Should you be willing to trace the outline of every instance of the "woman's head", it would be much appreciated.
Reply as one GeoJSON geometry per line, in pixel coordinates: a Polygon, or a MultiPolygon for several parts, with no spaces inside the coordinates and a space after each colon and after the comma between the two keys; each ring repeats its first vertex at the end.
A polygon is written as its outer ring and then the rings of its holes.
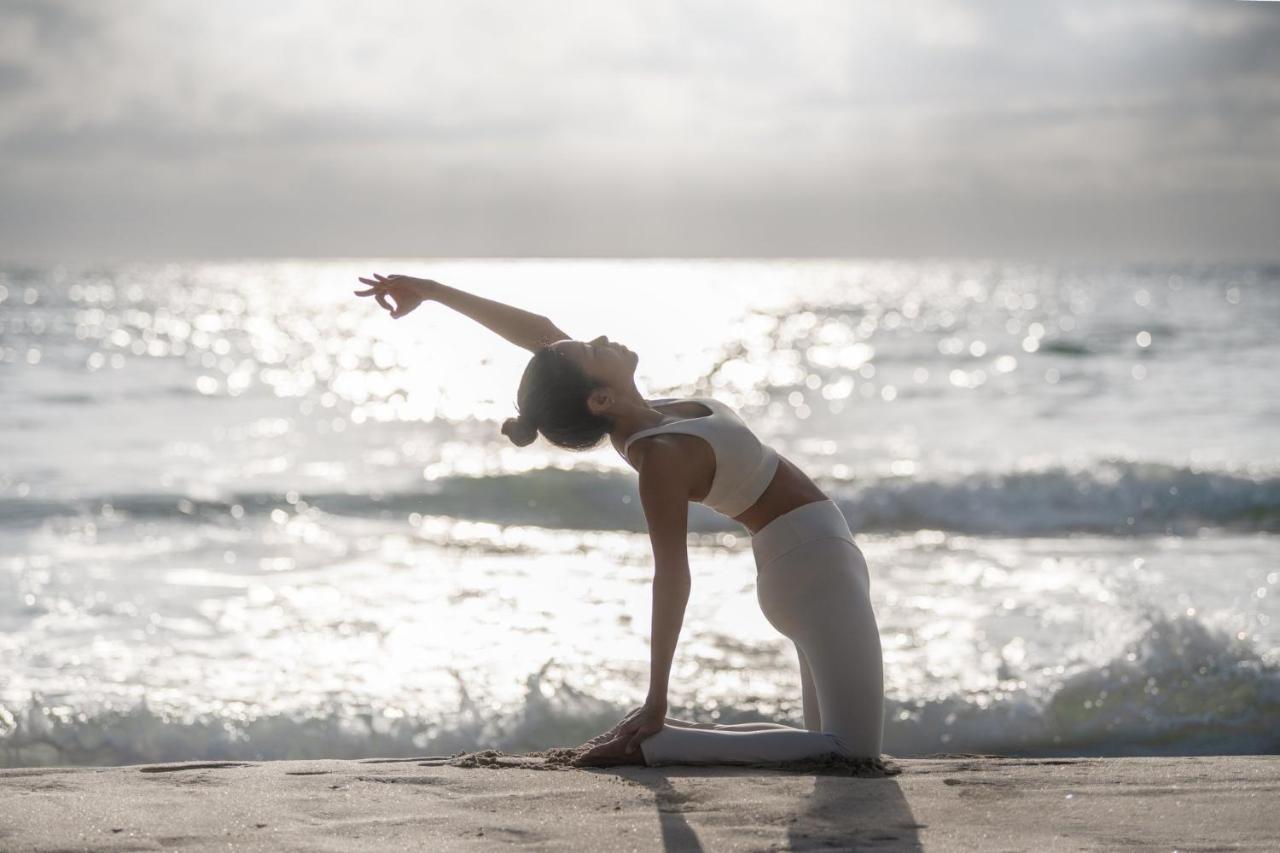
{"type": "Polygon", "coordinates": [[[517,396],[519,418],[507,418],[501,430],[519,447],[534,442],[539,431],[554,444],[570,449],[587,449],[595,446],[612,428],[613,422],[609,412],[619,393],[634,389],[634,371],[639,358],[626,348],[601,336],[590,341],[562,340],[543,347],[534,353],[523,374],[517,396]]]}

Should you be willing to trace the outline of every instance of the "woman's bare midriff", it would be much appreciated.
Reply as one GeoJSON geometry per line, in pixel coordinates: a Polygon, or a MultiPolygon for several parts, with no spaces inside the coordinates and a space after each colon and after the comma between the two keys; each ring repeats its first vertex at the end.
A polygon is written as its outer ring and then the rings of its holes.
{"type": "Polygon", "coordinates": [[[733,519],[745,525],[753,535],[777,517],[802,505],[828,499],[827,495],[802,471],[779,453],[779,465],[770,483],[752,506],[733,519]]]}

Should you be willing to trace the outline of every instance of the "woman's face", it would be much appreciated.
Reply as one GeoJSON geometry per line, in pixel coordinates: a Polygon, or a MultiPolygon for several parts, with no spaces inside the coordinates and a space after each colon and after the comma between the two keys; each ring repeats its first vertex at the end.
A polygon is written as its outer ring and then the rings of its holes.
{"type": "Polygon", "coordinates": [[[638,356],[623,345],[610,341],[606,336],[602,335],[589,341],[563,340],[550,345],[565,357],[579,366],[588,376],[612,387],[620,389],[632,384],[638,356]]]}

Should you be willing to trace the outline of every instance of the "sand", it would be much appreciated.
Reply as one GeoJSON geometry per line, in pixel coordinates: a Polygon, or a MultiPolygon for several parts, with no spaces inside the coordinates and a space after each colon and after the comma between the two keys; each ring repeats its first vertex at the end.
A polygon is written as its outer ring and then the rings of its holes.
{"type": "Polygon", "coordinates": [[[0,770],[0,851],[140,850],[482,850],[516,847],[549,850],[733,851],[782,850],[1280,850],[1280,756],[1074,759],[1017,759],[971,756],[889,760],[890,775],[857,776],[844,767],[799,773],[754,768],[694,767],[578,769],[547,753],[522,757],[485,753],[456,760],[210,762],[107,768],[44,768],[0,770]]]}

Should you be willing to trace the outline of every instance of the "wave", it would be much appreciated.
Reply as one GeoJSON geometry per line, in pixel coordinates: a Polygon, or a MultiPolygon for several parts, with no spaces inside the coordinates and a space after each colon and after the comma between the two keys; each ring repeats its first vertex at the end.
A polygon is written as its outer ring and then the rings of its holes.
{"type": "Polygon", "coordinates": [[[884,479],[864,484],[851,484],[838,500],[854,530],[898,531],[927,528],[959,532],[1018,535],[1088,532],[1107,534],[1193,533],[1204,526],[1271,532],[1280,531],[1280,477],[1205,471],[1157,463],[1107,460],[1079,469],[1057,467],[1022,472],[979,474],[948,480],[925,481],[909,478],[884,479]]]}
{"type": "MultiPolygon", "coordinates": [[[[854,532],[892,532],[933,529],[953,532],[1016,536],[1087,532],[1112,535],[1193,534],[1205,526],[1249,531],[1280,532],[1280,477],[1198,470],[1156,463],[1105,460],[1077,469],[1062,467],[937,479],[901,477],[836,481],[826,489],[843,510],[854,532]]],[[[302,508],[346,516],[394,518],[418,514],[567,529],[645,531],[645,525],[634,478],[610,473],[548,469],[510,475],[442,478],[421,489],[379,493],[309,493],[304,495],[263,492],[229,494],[215,499],[168,494],[123,494],[64,500],[0,498],[0,525],[35,526],[50,518],[88,514],[233,523],[233,519],[302,508]]],[[[741,531],[740,525],[696,503],[691,505],[690,528],[696,532],[741,531]]]]}
{"type": "MultiPolygon", "coordinates": [[[[1192,617],[1147,615],[1136,638],[1110,662],[1068,675],[1044,700],[1018,690],[1002,697],[956,696],[930,701],[886,700],[884,753],[898,758],[968,752],[1016,756],[1114,756],[1224,754],[1280,754],[1280,667],[1265,661],[1249,643],[1214,630],[1192,617]]],[[[493,748],[510,752],[578,745],[616,723],[626,709],[576,690],[550,663],[527,678],[524,702],[514,710],[497,714],[468,700],[448,719],[391,718],[376,708],[336,709],[320,715],[181,719],[141,706],[125,709],[91,711],[32,702],[24,708],[0,708],[0,766],[115,765],[190,760],[258,760],[324,758],[409,757],[493,748]]],[[[720,705],[716,722],[735,723],[761,719],[749,706],[720,705]]],[[[694,709],[673,708],[673,715],[709,721],[694,709]]],[[[799,718],[779,721],[801,726],[799,718]]]]}
{"type": "Polygon", "coordinates": [[[1147,613],[1142,620],[1142,629],[1121,653],[1102,666],[1086,667],[1066,677],[1043,701],[1016,692],[998,701],[958,697],[899,708],[897,721],[886,724],[886,752],[916,755],[942,751],[1028,756],[1110,756],[1280,753],[1280,667],[1264,658],[1250,642],[1211,628],[1194,617],[1147,613]]]}

